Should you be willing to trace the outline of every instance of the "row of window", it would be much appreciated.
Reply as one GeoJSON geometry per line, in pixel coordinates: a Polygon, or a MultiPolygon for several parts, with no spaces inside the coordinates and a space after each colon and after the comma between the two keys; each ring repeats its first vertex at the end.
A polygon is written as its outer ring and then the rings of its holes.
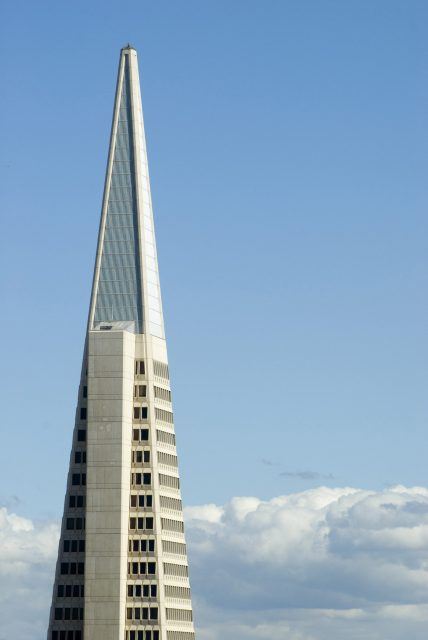
{"type": "Polygon", "coordinates": [[[167,496],[161,495],[160,498],[160,504],[161,508],[166,509],[181,511],[182,509],[182,503],[180,499],[174,498],[167,496]]]}
{"type": "Polygon", "coordinates": [[[139,631],[135,630],[130,630],[126,632],[126,640],[159,640],[159,630],[144,630],[139,631]]]}
{"type": "Polygon", "coordinates": [[[148,418],[148,407],[146,406],[134,406],[133,411],[133,419],[136,420],[147,420],[148,418]]]}
{"type": "Polygon", "coordinates": [[[181,577],[188,577],[188,567],[185,565],[180,565],[169,563],[164,563],[164,574],[167,575],[181,577]]]}
{"type": "Polygon", "coordinates": [[[66,620],[83,620],[83,608],[75,607],[56,607],[54,613],[54,617],[55,621],[66,620]]]}
{"type": "Polygon", "coordinates": [[[157,598],[157,583],[149,584],[136,584],[128,584],[127,591],[129,598],[157,598]]]}
{"type": "Polygon", "coordinates": [[[72,476],[72,486],[86,486],[86,473],[81,473],[83,474],[77,473],[73,473],[72,476]]]}
{"type": "Polygon", "coordinates": [[[162,518],[161,519],[162,530],[172,531],[179,532],[184,532],[184,524],[182,521],[170,519],[162,518]]]}
{"type": "Polygon", "coordinates": [[[76,539],[74,540],[65,539],[64,541],[63,539],[63,550],[65,553],[72,552],[85,552],[85,539],[79,540],[76,539]]]}
{"type": "Polygon", "coordinates": [[[82,640],[83,634],[81,630],[52,630],[51,640],[82,640]]]}
{"type": "Polygon", "coordinates": [[[84,584],[59,584],[57,587],[57,597],[60,598],[66,597],[67,598],[84,598],[84,584]]]}
{"type": "Polygon", "coordinates": [[[76,464],[85,464],[86,462],[86,451],[82,451],[78,450],[80,451],[75,451],[74,458],[75,465],[76,464]]]}
{"type": "Polygon", "coordinates": [[[149,620],[158,621],[158,607],[137,607],[133,608],[127,607],[127,620],[137,620],[137,621],[141,620],[145,621],[149,620]]]}
{"type": "Polygon", "coordinates": [[[156,420],[158,420],[171,424],[173,424],[173,413],[169,411],[155,407],[155,414],[156,420]]]}
{"type": "Polygon", "coordinates": [[[166,401],[171,402],[171,391],[157,386],[154,386],[154,392],[155,398],[161,399],[166,401]]]}
{"type": "Polygon", "coordinates": [[[60,571],[61,575],[84,575],[84,562],[62,562],[60,566],[60,571]]]}
{"type": "Polygon", "coordinates": [[[128,575],[156,575],[156,562],[128,562],[128,575]]]}
{"type": "Polygon", "coordinates": [[[147,386],[145,385],[134,385],[134,397],[137,398],[145,398],[147,395],[147,386]]]}
{"type": "Polygon", "coordinates": [[[129,552],[136,553],[146,553],[155,551],[155,539],[139,538],[130,538],[128,545],[129,552]]]}
{"type": "Polygon", "coordinates": [[[130,494],[130,505],[132,509],[137,507],[142,508],[151,508],[153,505],[153,498],[152,494],[130,494]]]}
{"type": "Polygon", "coordinates": [[[193,620],[192,609],[180,609],[166,608],[166,620],[179,621],[192,622],[193,620]]]}
{"type": "Polygon", "coordinates": [[[135,365],[135,375],[145,375],[145,364],[144,360],[136,360],[135,365]]]}
{"type": "Polygon", "coordinates": [[[168,365],[159,361],[153,360],[154,374],[155,376],[163,378],[167,380],[169,380],[169,374],[168,365]]]}
{"type": "Polygon", "coordinates": [[[69,496],[69,508],[84,508],[86,500],[84,495],[76,495],[72,494],[70,495],[69,496]]]}
{"type": "Polygon", "coordinates": [[[145,428],[141,429],[133,429],[133,441],[136,442],[145,442],[149,440],[149,429],[145,428]]]}
{"type": "Polygon", "coordinates": [[[150,463],[150,450],[135,450],[133,451],[132,452],[132,463],[136,464],[137,463],[150,463]]]}
{"type": "Polygon", "coordinates": [[[158,461],[160,464],[164,464],[169,466],[176,467],[178,466],[178,463],[177,456],[159,451],[158,454],[158,461]]]}
{"type": "Polygon", "coordinates": [[[163,474],[159,474],[159,481],[161,486],[165,486],[170,488],[179,489],[180,487],[180,483],[179,478],[172,476],[163,474]]]}
{"type": "Polygon", "coordinates": [[[186,556],[186,544],[168,540],[162,540],[162,548],[164,553],[169,553],[186,556]]]}
{"type": "Polygon", "coordinates": [[[175,446],[176,444],[176,440],[175,435],[176,434],[167,432],[157,429],[156,431],[157,437],[157,441],[161,442],[175,446]]]}
{"type": "Polygon", "coordinates": [[[85,529],[85,518],[77,517],[78,518],[68,517],[66,520],[66,529],[69,530],[81,530],[85,529]]]}
{"type": "Polygon", "coordinates": [[[148,473],[132,473],[131,476],[131,483],[133,486],[150,485],[151,485],[151,473],[147,472],[148,473]]]}
{"type": "Polygon", "coordinates": [[[191,595],[190,588],[186,587],[171,585],[165,585],[165,595],[167,598],[186,599],[190,599],[191,595]]]}
{"type": "Polygon", "coordinates": [[[151,515],[150,517],[130,517],[129,522],[129,528],[132,530],[138,529],[139,530],[154,530],[154,519],[151,515]]]}

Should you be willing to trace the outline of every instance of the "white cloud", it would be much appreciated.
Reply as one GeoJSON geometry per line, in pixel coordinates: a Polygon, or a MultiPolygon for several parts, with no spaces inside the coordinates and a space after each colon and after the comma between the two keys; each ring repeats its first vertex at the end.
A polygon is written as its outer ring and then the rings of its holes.
{"type": "Polygon", "coordinates": [[[216,513],[216,518],[204,519],[204,507],[194,507],[186,512],[193,589],[200,613],[201,638],[231,640],[268,637],[337,640],[344,638],[391,639],[425,638],[428,602],[428,491],[424,487],[407,488],[399,486],[378,492],[345,488],[333,489],[322,487],[265,501],[254,498],[235,498],[221,508],[210,505],[210,514],[216,513]]]}
{"type": "MultiPolygon", "coordinates": [[[[346,488],[333,489],[321,487],[264,501],[254,497],[236,497],[224,505],[209,504],[186,509],[186,526],[191,565],[191,575],[199,640],[369,640],[426,640],[428,621],[428,489],[419,487],[409,488],[400,486],[377,492],[346,488]]],[[[30,521],[2,508],[0,512],[0,640],[45,640],[59,528],[57,523],[30,521]]]]}

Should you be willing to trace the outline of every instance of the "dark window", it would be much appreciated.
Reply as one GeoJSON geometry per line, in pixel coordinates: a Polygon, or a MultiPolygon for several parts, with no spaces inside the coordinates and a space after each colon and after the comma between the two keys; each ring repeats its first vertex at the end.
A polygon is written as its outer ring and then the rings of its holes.
{"type": "Polygon", "coordinates": [[[83,442],[86,441],[86,430],[82,429],[79,429],[78,432],[78,438],[77,438],[79,442],[83,442]]]}
{"type": "Polygon", "coordinates": [[[139,620],[140,618],[140,608],[135,608],[134,611],[134,618],[135,620],[139,620]]]}
{"type": "Polygon", "coordinates": [[[151,473],[144,473],[143,476],[143,484],[146,485],[150,485],[151,483],[151,473]]]}
{"type": "Polygon", "coordinates": [[[156,629],[153,633],[153,640],[159,640],[159,631],[157,630],[156,629]]]}
{"type": "Polygon", "coordinates": [[[138,552],[139,550],[139,540],[134,540],[132,541],[133,545],[133,550],[134,552],[138,552]]]}
{"type": "Polygon", "coordinates": [[[149,597],[149,585],[145,584],[144,586],[143,584],[143,597],[149,597]]]}
{"type": "Polygon", "coordinates": [[[137,473],[136,475],[135,473],[135,482],[137,485],[141,485],[142,475],[141,473],[137,473]]]}
{"type": "Polygon", "coordinates": [[[77,607],[73,607],[75,608],[72,608],[72,620],[78,620],[79,618],[79,609],[77,607]]]}
{"type": "Polygon", "coordinates": [[[136,632],[131,630],[130,633],[129,640],[136,640],[136,632]]]}
{"type": "Polygon", "coordinates": [[[145,498],[144,494],[140,494],[138,497],[139,501],[139,507],[143,508],[145,505],[145,498]]]}
{"type": "Polygon", "coordinates": [[[147,450],[143,452],[143,459],[145,463],[149,463],[150,461],[150,452],[151,451],[147,450]]]}
{"type": "Polygon", "coordinates": [[[81,407],[80,410],[80,419],[82,420],[86,420],[87,418],[87,411],[86,407],[81,407]]]}
{"type": "Polygon", "coordinates": [[[70,573],[71,575],[75,575],[77,572],[77,563],[73,562],[71,562],[70,565],[70,573]]]}
{"type": "Polygon", "coordinates": [[[64,540],[63,543],[63,551],[65,552],[69,552],[70,550],[70,541],[68,540],[64,540]]]}
{"type": "Polygon", "coordinates": [[[74,518],[67,518],[66,522],[66,526],[67,530],[73,530],[74,528],[74,518]]]}
{"type": "Polygon", "coordinates": [[[71,615],[71,611],[70,608],[65,608],[64,611],[64,619],[66,620],[70,620],[71,615]]]}
{"type": "Polygon", "coordinates": [[[66,640],[66,631],[60,631],[60,640],[66,640]]]}
{"type": "Polygon", "coordinates": [[[146,529],[153,529],[153,517],[147,517],[146,520],[146,529]]]}
{"type": "Polygon", "coordinates": [[[128,620],[132,620],[132,608],[127,608],[127,618],[128,620]]]}
{"type": "Polygon", "coordinates": [[[141,407],[141,418],[142,420],[146,420],[148,417],[148,407],[141,407]]]}
{"type": "Polygon", "coordinates": [[[52,640],[58,640],[58,631],[53,631],[52,634],[52,640]]]}
{"type": "Polygon", "coordinates": [[[149,439],[149,430],[147,429],[141,429],[141,441],[148,441],[149,439]]]}
{"type": "Polygon", "coordinates": [[[139,385],[139,390],[138,388],[139,394],[138,392],[139,397],[146,397],[146,385],[139,385]]]}
{"type": "Polygon", "coordinates": [[[134,407],[134,419],[137,420],[140,418],[140,407],[134,407]]]}
{"type": "Polygon", "coordinates": [[[75,486],[80,485],[80,474],[75,474],[77,473],[73,474],[72,475],[72,485],[75,486]]]}
{"type": "Polygon", "coordinates": [[[75,640],[82,640],[82,632],[80,630],[76,630],[75,633],[75,640]]]}
{"type": "Polygon", "coordinates": [[[62,608],[55,608],[55,620],[62,620],[63,616],[63,612],[62,608]]]}
{"type": "Polygon", "coordinates": [[[64,585],[58,585],[57,590],[57,596],[60,597],[64,597],[64,585]]]}
{"type": "Polygon", "coordinates": [[[138,519],[138,529],[144,529],[144,518],[140,517],[138,519]]]}
{"type": "Polygon", "coordinates": [[[71,543],[71,551],[73,552],[77,552],[78,548],[78,541],[76,540],[72,540],[71,543]]]}
{"type": "Polygon", "coordinates": [[[137,495],[135,494],[131,494],[130,499],[131,508],[132,507],[136,507],[137,505],[137,495]]]}
{"type": "Polygon", "coordinates": [[[138,566],[139,566],[137,562],[133,562],[132,565],[132,572],[134,575],[138,574],[138,566]]]}
{"type": "Polygon", "coordinates": [[[75,522],[75,526],[76,530],[81,530],[83,527],[83,519],[81,518],[76,518],[75,522]]]}
{"type": "MultiPolygon", "coordinates": [[[[144,632],[142,631],[138,631],[137,634],[137,640],[144,640],[144,634],[143,636],[144,632]]],[[[147,640],[148,636],[147,635],[147,631],[146,633],[146,640],[147,640]]]]}
{"type": "Polygon", "coordinates": [[[139,439],[139,431],[138,429],[134,429],[133,432],[133,439],[134,441],[138,441],[139,439]]]}
{"type": "Polygon", "coordinates": [[[156,584],[152,584],[151,587],[151,596],[152,598],[156,598],[157,596],[157,586],[156,584]]]}
{"type": "Polygon", "coordinates": [[[130,529],[135,529],[136,527],[136,518],[132,517],[130,519],[130,529]]]}
{"type": "Polygon", "coordinates": [[[79,540],[79,552],[84,552],[85,550],[85,540],[83,539],[84,540],[79,540]]]}
{"type": "Polygon", "coordinates": [[[76,499],[76,506],[79,507],[84,507],[84,496],[82,495],[78,495],[76,499]]]}
{"type": "Polygon", "coordinates": [[[85,386],[87,385],[83,386],[83,398],[87,398],[87,386],[85,386]]]}
{"type": "Polygon", "coordinates": [[[146,552],[147,550],[146,545],[147,547],[147,540],[141,540],[141,550],[142,552],[146,552]]]}
{"type": "Polygon", "coordinates": [[[153,620],[157,620],[158,618],[158,608],[156,607],[151,607],[150,610],[150,619],[153,620]]]}
{"type": "Polygon", "coordinates": [[[86,486],[86,473],[83,473],[82,476],[82,486],[86,486]]]}
{"type": "Polygon", "coordinates": [[[141,585],[135,585],[135,597],[141,597],[141,585]]]}
{"type": "Polygon", "coordinates": [[[152,539],[148,541],[148,551],[153,552],[154,552],[155,548],[155,540],[152,539]]]}
{"type": "Polygon", "coordinates": [[[137,463],[141,463],[143,458],[143,452],[139,450],[135,452],[135,460],[137,463]]]}
{"type": "Polygon", "coordinates": [[[78,573],[79,575],[83,575],[84,573],[84,564],[83,562],[79,562],[78,565],[78,573]]]}
{"type": "Polygon", "coordinates": [[[148,565],[148,574],[150,574],[152,575],[156,573],[156,563],[154,562],[149,562],[148,565]]]}
{"type": "Polygon", "coordinates": [[[152,495],[148,494],[150,495],[146,495],[146,506],[148,507],[152,507],[153,502],[152,497],[153,499],[152,495]]]}
{"type": "Polygon", "coordinates": [[[72,495],[70,496],[69,497],[69,507],[71,508],[75,508],[76,504],[76,496],[72,495]]]}
{"type": "Polygon", "coordinates": [[[149,611],[148,607],[143,607],[142,610],[142,619],[144,620],[148,620],[148,615],[149,611]]]}
{"type": "Polygon", "coordinates": [[[66,597],[68,598],[72,597],[72,585],[66,585],[65,592],[66,597]]]}
{"type": "Polygon", "coordinates": [[[140,563],[140,574],[146,574],[146,563],[140,563]]]}
{"type": "Polygon", "coordinates": [[[140,360],[139,363],[139,373],[142,375],[146,374],[145,373],[145,362],[142,360],[140,360]]]}
{"type": "Polygon", "coordinates": [[[82,454],[82,463],[86,464],[86,451],[83,451],[82,454]]]}
{"type": "Polygon", "coordinates": [[[76,451],[75,454],[75,463],[80,465],[82,457],[81,453],[83,452],[79,451],[76,451]]]}
{"type": "Polygon", "coordinates": [[[73,585],[72,588],[73,597],[79,597],[80,591],[80,586],[78,585],[73,585]]]}
{"type": "Polygon", "coordinates": [[[128,593],[128,597],[133,597],[133,587],[132,585],[128,585],[127,589],[128,593]]]}

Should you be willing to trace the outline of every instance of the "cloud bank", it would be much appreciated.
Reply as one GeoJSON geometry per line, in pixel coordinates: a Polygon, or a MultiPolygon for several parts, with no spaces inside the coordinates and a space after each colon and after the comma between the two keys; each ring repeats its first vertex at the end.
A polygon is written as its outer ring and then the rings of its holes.
{"type": "MultiPolygon", "coordinates": [[[[191,576],[198,640],[375,640],[426,640],[428,624],[428,489],[397,487],[378,492],[347,488],[320,487],[263,501],[255,497],[236,497],[224,506],[211,504],[187,508],[186,527],[191,566],[191,576]]],[[[45,640],[46,628],[59,529],[57,523],[36,522],[17,516],[2,507],[0,516],[0,640],[45,640]]]]}

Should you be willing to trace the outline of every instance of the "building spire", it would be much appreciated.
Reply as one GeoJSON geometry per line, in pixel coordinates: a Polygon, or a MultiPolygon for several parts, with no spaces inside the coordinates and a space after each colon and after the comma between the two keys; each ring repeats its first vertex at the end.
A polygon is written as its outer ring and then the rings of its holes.
{"type": "Polygon", "coordinates": [[[132,324],[134,333],[148,333],[164,339],[164,331],[151,198],[137,58],[137,51],[129,44],[121,50],[109,154],[104,191],[103,206],[92,295],[89,327],[93,328],[105,323],[118,322],[132,324]]]}

